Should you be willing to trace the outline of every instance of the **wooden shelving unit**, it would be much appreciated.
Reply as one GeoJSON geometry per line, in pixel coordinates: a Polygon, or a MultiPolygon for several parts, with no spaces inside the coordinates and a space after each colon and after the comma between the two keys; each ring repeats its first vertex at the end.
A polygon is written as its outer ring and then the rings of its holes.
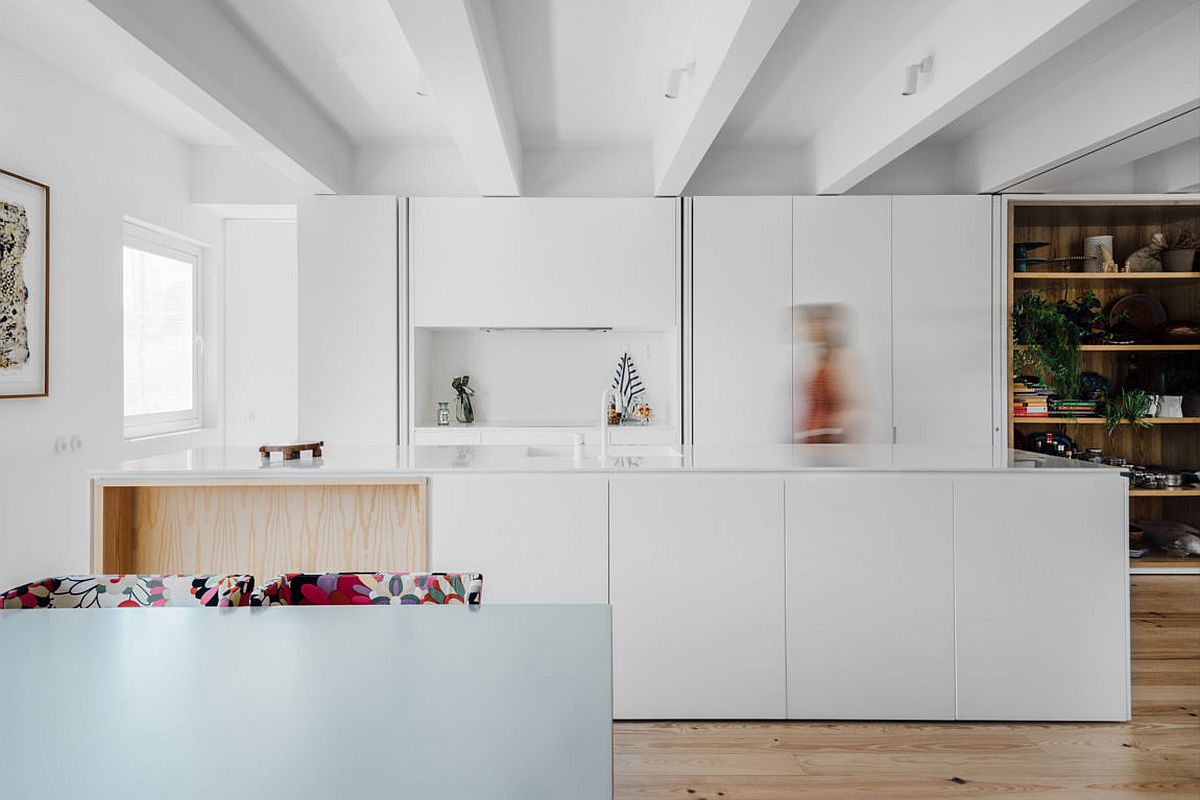
{"type": "MultiPolygon", "coordinates": [[[[1122,265],[1132,252],[1149,243],[1153,234],[1180,225],[1200,234],[1200,200],[1194,196],[1146,198],[1076,198],[1027,196],[1006,198],[1008,275],[1007,290],[1009,317],[1016,298],[1033,290],[1051,300],[1074,299],[1091,290],[1105,308],[1120,297],[1133,293],[1147,294],[1161,301],[1171,320],[1200,320],[1200,273],[1128,273],[1106,274],[1058,271],[1015,272],[1012,245],[1021,242],[1049,242],[1049,246],[1029,254],[1054,260],[1082,255],[1084,237],[1102,235],[1114,236],[1114,259],[1122,265]]],[[[1200,417],[1154,418],[1149,428],[1125,424],[1109,435],[1102,417],[1024,417],[1011,414],[1011,388],[1007,396],[1009,445],[1023,434],[1046,430],[1071,436],[1081,449],[1101,448],[1105,454],[1124,457],[1134,464],[1200,469],[1200,417]]],[[[1181,359],[1200,358],[1200,344],[1150,344],[1083,346],[1083,370],[1102,374],[1115,387],[1150,381],[1181,359]]],[[[1130,520],[1177,520],[1200,526],[1200,489],[1130,489],[1130,520]]],[[[1183,560],[1153,553],[1141,559],[1131,559],[1130,571],[1196,573],[1200,558],[1183,560]]],[[[1009,377],[1016,352],[1029,348],[1010,344],[1007,351],[1009,377]]]]}

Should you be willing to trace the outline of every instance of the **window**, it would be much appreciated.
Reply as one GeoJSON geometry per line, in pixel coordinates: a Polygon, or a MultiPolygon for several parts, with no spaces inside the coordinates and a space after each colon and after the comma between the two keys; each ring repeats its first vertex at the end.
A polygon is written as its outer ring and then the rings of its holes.
{"type": "Polygon", "coordinates": [[[201,353],[199,293],[200,249],[188,242],[130,223],[126,223],[123,253],[124,380],[124,423],[126,439],[201,428],[201,353]]]}

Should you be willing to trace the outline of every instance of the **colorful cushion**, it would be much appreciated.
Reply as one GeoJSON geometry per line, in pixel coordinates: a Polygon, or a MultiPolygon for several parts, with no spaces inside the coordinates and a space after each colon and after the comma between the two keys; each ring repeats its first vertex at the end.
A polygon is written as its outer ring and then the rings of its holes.
{"type": "Polygon", "coordinates": [[[50,608],[169,607],[224,607],[249,605],[254,588],[254,576],[243,574],[222,575],[87,575],[54,577],[16,587],[0,596],[0,609],[50,608]]]}
{"type": "Polygon", "coordinates": [[[284,573],[254,592],[251,605],[357,605],[380,604],[414,605],[421,604],[457,604],[478,605],[481,600],[483,575],[476,573],[439,573],[378,572],[374,573],[284,573]]]}

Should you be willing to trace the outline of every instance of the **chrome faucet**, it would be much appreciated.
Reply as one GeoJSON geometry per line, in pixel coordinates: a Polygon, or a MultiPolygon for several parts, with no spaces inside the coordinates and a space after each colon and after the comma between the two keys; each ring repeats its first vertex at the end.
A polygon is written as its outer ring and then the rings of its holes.
{"type": "Polygon", "coordinates": [[[609,398],[611,390],[606,388],[602,395],[602,406],[600,422],[600,459],[603,460],[607,458],[607,453],[609,441],[608,421],[609,409],[609,398]]]}

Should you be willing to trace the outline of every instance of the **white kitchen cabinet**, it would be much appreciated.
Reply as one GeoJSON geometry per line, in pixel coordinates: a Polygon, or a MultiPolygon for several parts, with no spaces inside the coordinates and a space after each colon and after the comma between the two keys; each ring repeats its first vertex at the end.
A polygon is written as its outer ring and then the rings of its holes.
{"type": "MultiPolygon", "coordinates": [[[[400,427],[398,330],[401,322],[398,274],[398,205],[395,196],[315,196],[302,199],[298,207],[298,425],[300,437],[323,438],[331,447],[349,444],[397,445],[400,427]]],[[[269,318],[273,309],[264,306],[260,312],[269,318]]]]}
{"type": "Polygon", "coordinates": [[[602,476],[505,476],[501,475],[439,476],[433,478],[430,489],[430,567],[437,571],[475,571],[484,574],[484,603],[607,603],[608,595],[607,479],[602,476]]]}
{"type": "Polygon", "coordinates": [[[697,197],[693,202],[692,316],[693,440],[695,444],[779,444],[792,442],[792,330],[791,326],[792,236],[792,201],[790,197],[697,197]]]}
{"type": "Polygon", "coordinates": [[[676,326],[680,264],[680,202],[673,198],[416,198],[410,204],[410,243],[414,322],[417,327],[601,327],[662,329],[676,326]]]}
{"type": "Polygon", "coordinates": [[[892,405],[897,442],[954,446],[990,445],[993,435],[992,332],[993,312],[992,281],[991,198],[984,196],[907,196],[892,198],[892,328],[893,386],[892,405]]]}
{"type": "MultiPolygon", "coordinates": [[[[849,311],[851,386],[859,420],[856,442],[892,443],[891,277],[891,197],[882,196],[793,197],[792,301],[798,305],[839,304],[849,311]]],[[[813,349],[804,342],[796,343],[793,373],[802,387],[813,366],[813,349]]],[[[798,418],[804,419],[804,391],[796,397],[798,418]]]]}
{"type": "Polygon", "coordinates": [[[807,475],[787,478],[786,510],[787,706],[789,719],[954,719],[955,713],[953,526],[953,478],[946,476],[863,475],[848,479],[834,475],[807,475]]]}
{"type": "Polygon", "coordinates": [[[1121,721],[1129,718],[1128,580],[1126,499],[1119,486],[1125,479],[1114,472],[1112,491],[1098,491],[1095,476],[984,476],[955,478],[955,573],[958,719],[969,720],[1121,721]]]}
{"type": "Polygon", "coordinates": [[[619,719],[690,718],[725,719],[784,718],[786,709],[785,686],[783,564],[784,546],[783,478],[735,476],[639,476],[610,479],[610,600],[613,612],[613,658],[614,716],[619,719]]]}

